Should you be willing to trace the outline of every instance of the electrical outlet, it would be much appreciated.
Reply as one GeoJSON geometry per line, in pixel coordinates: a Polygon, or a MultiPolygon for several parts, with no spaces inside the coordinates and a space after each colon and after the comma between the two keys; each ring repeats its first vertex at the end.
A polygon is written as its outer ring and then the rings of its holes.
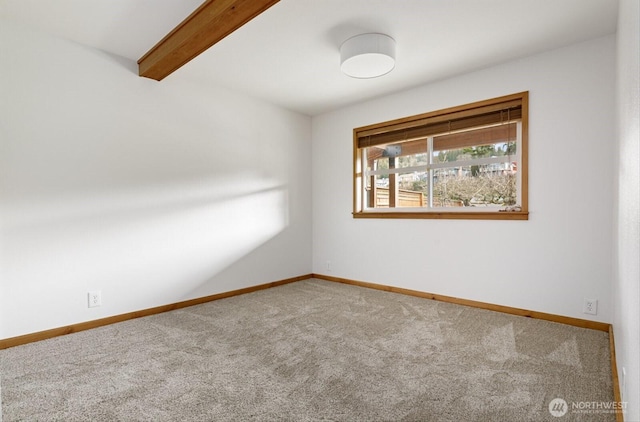
{"type": "Polygon", "coordinates": [[[331,262],[332,261],[328,260],[326,262],[326,270],[327,272],[331,272],[331,262]]]}
{"type": "Polygon", "coordinates": [[[599,302],[595,299],[586,299],[585,297],[583,307],[583,313],[588,314],[597,315],[597,302],[599,302]]]}
{"type": "Polygon", "coordinates": [[[102,306],[101,305],[101,291],[93,291],[88,293],[88,306],[89,308],[102,306]]]}

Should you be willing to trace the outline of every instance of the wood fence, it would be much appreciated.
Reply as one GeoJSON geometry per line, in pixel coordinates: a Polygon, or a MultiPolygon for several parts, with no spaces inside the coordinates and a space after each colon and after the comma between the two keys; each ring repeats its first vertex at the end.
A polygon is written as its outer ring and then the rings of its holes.
{"type": "MultiPolygon", "coordinates": [[[[398,207],[424,207],[428,205],[426,201],[425,194],[422,192],[399,189],[398,192],[398,207]]],[[[384,187],[376,187],[376,199],[375,208],[389,208],[389,189],[384,187]]],[[[460,207],[464,206],[463,201],[457,200],[447,200],[443,201],[438,198],[434,198],[433,203],[433,207],[460,207]]]]}

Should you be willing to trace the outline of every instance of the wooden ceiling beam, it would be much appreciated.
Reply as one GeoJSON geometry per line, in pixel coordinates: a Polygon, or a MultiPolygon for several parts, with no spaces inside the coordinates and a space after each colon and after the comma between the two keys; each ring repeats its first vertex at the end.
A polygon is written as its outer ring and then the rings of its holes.
{"type": "Polygon", "coordinates": [[[207,0],[143,56],[138,60],[139,72],[140,76],[160,81],[209,48],[279,1],[280,0],[207,0]]]}

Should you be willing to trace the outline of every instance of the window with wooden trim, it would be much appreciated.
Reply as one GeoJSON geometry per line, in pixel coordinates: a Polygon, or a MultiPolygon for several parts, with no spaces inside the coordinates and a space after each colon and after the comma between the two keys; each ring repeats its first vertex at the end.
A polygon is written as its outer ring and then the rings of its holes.
{"type": "Polygon", "coordinates": [[[511,95],[354,129],[354,218],[440,218],[463,219],[501,219],[528,220],[527,174],[528,122],[528,92],[511,95]]]}

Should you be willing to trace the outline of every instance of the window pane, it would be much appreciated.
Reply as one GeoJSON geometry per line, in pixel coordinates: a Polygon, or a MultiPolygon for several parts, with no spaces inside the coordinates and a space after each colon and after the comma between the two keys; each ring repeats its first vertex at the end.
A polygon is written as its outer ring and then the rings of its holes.
{"type": "Polygon", "coordinates": [[[369,166],[376,170],[387,169],[391,167],[398,168],[403,168],[419,166],[426,166],[428,163],[427,140],[419,140],[402,143],[386,145],[382,145],[366,148],[366,154],[369,166]]]}
{"type": "Polygon", "coordinates": [[[367,201],[368,207],[375,208],[389,208],[389,175],[374,175],[367,179],[367,201]]]}
{"type": "Polygon", "coordinates": [[[420,153],[408,155],[401,156],[397,158],[396,164],[396,168],[402,168],[420,166],[426,166],[428,163],[428,154],[425,149],[425,151],[420,153]]]}
{"type": "Polygon", "coordinates": [[[502,157],[516,154],[516,142],[500,142],[484,145],[477,145],[461,148],[445,150],[434,151],[433,163],[447,163],[451,162],[472,160],[481,158],[502,157]]]}
{"type": "Polygon", "coordinates": [[[397,175],[398,181],[398,196],[397,207],[423,207],[428,206],[428,171],[423,171],[421,172],[401,173],[397,175]]]}
{"type": "Polygon", "coordinates": [[[460,148],[434,151],[432,161],[434,165],[450,164],[451,167],[433,169],[433,193],[430,206],[429,193],[429,170],[428,153],[422,151],[422,147],[427,145],[426,139],[399,144],[367,147],[367,155],[370,165],[369,170],[383,171],[392,168],[413,168],[413,170],[405,173],[373,175],[367,178],[367,203],[369,208],[391,208],[389,187],[397,186],[395,208],[414,207],[500,207],[513,205],[517,203],[516,148],[516,141],[506,142],[500,141],[483,145],[470,145],[460,148]],[[492,159],[507,159],[508,157],[515,161],[486,163],[492,159]],[[415,167],[425,167],[416,171],[415,167]],[[478,160],[478,164],[469,163],[478,160]],[[394,177],[396,185],[392,185],[394,177]]]}
{"type": "MultiPolygon", "coordinates": [[[[399,173],[395,176],[398,186],[397,190],[395,207],[424,207],[428,206],[428,195],[427,182],[428,174],[425,170],[424,172],[399,173]]],[[[376,208],[389,208],[390,190],[389,192],[390,180],[394,177],[387,175],[374,175],[369,178],[369,185],[367,190],[369,207],[376,208]],[[372,182],[375,186],[375,189],[370,188],[372,182]]]]}
{"type": "Polygon", "coordinates": [[[517,167],[515,162],[508,163],[496,163],[474,166],[454,167],[434,170],[433,187],[433,207],[465,206],[480,207],[515,205],[517,196],[516,184],[517,180],[517,167]]]}

